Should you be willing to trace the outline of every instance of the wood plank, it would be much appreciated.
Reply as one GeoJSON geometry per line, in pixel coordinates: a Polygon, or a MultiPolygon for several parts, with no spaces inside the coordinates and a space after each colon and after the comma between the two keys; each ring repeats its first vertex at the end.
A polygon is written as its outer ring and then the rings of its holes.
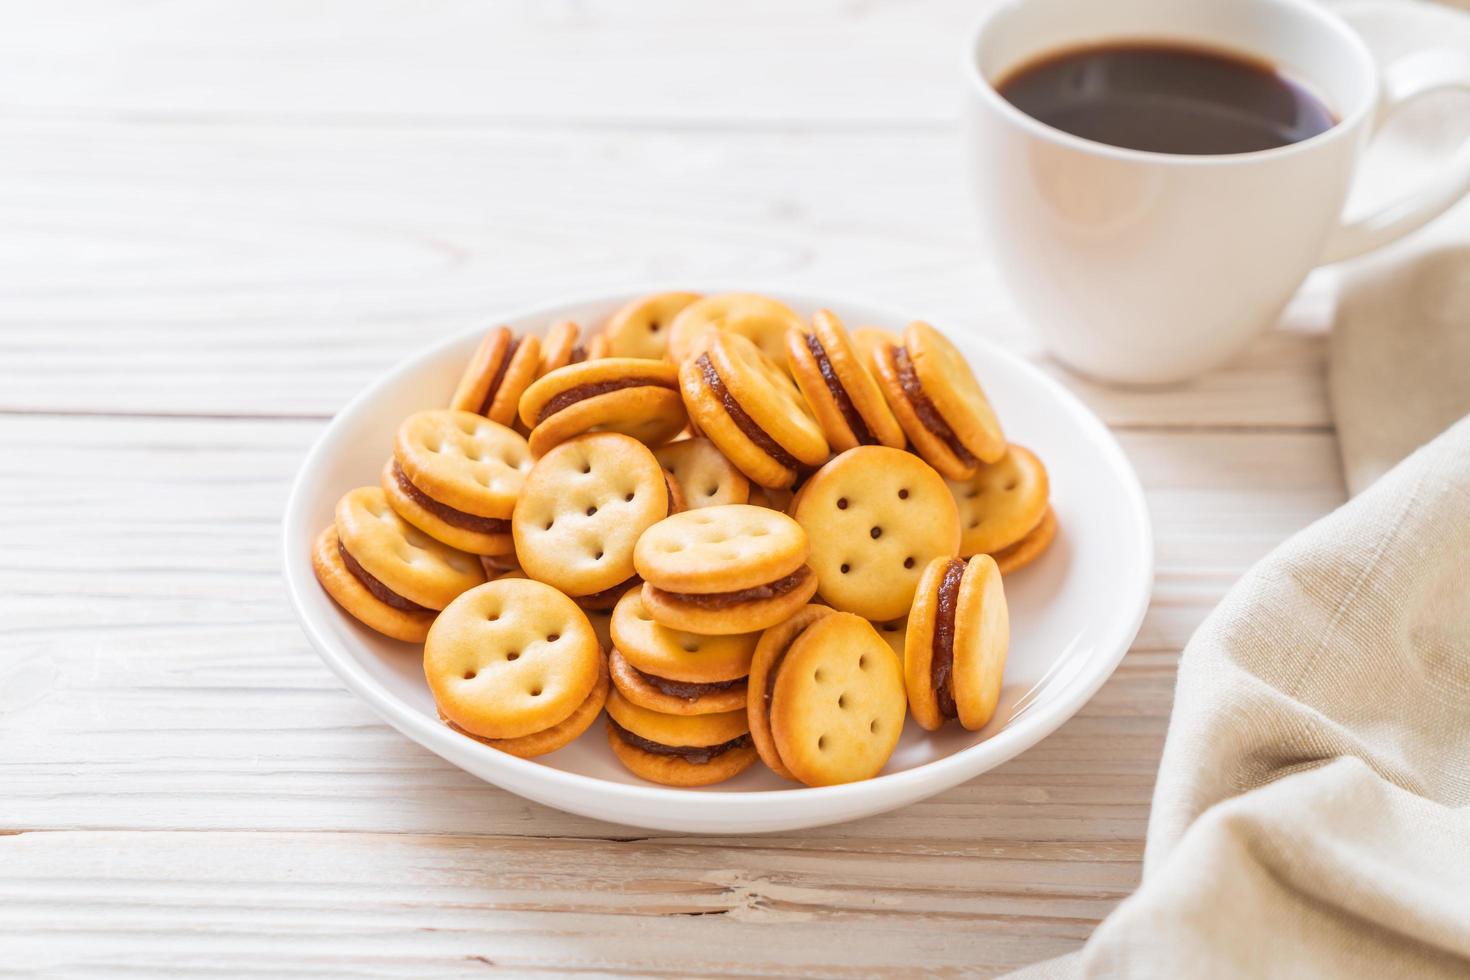
{"type": "MultiPolygon", "coordinates": [[[[311,421],[0,418],[0,536],[0,740],[0,830],[47,828],[361,830],[427,833],[617,836],[628,832],[526,803],[455,770],[383,726],[321,666],[293,622],[279,582],[277,525],[285,484],[319,425],[311,421]]],[[[1111,843],[1140,840],[1167,718],[1178,649],[1244,567],[1343,498],[1331,437],[1322,433],[1198,433],[1136,433],[1123,439],[1146,487],[1158,537],[1158,574],[1152,608],[1138,641],[1117,674],[1080,715],[1039,746],[991,774],[903,812],[791,837],[836,848],[846,841],[884,841],[884,847],[965,848],[979,840],[1111,843]]]]}
{"type": "MultiPolygon", "coordinates": [[[[521,306],[649,283],[717,282],[834,292],[911,311],[955,332],[974,331],[1036,358],[1043,356],[1036,335],[1012,311],[984,254],[968,208],[954,133],[698,132],[659,134],[485,130],[316,130],[274,126],[191,126],[22,123],[0,129],[0,249],[10,272],[0,282],[0,411],[325,417],[396,361],[432,340],[521,306]]],[[[1186,386],[1148,393],[1111,389],[1053,369],[1110,423],[1133,426],[1326,427],[1320,304],[1307,303],[1292,330],[1267,336],[1235,364],[1186,386]]]]}

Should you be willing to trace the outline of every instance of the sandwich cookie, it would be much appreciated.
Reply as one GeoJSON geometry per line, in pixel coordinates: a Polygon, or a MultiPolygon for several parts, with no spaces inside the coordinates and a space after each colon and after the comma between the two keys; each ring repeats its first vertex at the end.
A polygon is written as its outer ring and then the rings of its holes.
{"type": "Polygon", "coordinates": [[[682,491],[685,510],[727,504],[743,504],[748,502],[751,490],[749,480],[706,438],[691,438],[668,443],[655,449],[654,454],[663,468],[672,478],[673,485],[682,491]]]}
{"type": "Polygon", "coordinates": [[[827,441],[794,383],[776,363],[747,338],[724,330],[711,331],[705,351],[685,361],[678,373],[685,406],[702,433],[752,481],[766,487],[786,487],[794,484],[802,467],[820,466],[830,454],[827,441]]]}
{"type": "Polygon", "coordinates": [[[539,339],[532,335],[516,337],[508,327],[502,326],[491,331],[482,341],[466,368],[450,402],[449,409],[476,413],[506,426],[513,425],[522,393],[536,379],[541,363],[541,348],[539,339]]]}
{"type": "Polygon", "coordinates": [[[564,320],[552,324],[540,342],[540,360],[536,377],[539,378],[557,369],[572,363],[580,363],[588,359],[588,350],[580,341],[581,328],[573,321],[564,320]]]}
{"type": "Polygon", "coordinates": [[[960,520],[954,500],[942,478],[921,459],[904,451],[882,446],[865,446],[846,451],[828,462],[805,483],[791,505],[792,516],[805,531],[810,545],[809,562],[818,578],[818,594],[835,608],[877,621],[900,618],[907,612],[925,566],[935,557],[956,555],[960,541],[960,520]]]}
{"type": "Polygon", "coordinates": [[[998,702],[1009,639],[1008,611],[1000,572],[993,558],[980,554],[969,559],[937,558],[926,567],[909,617],[904,654],[904,671],[910,710],[916,722],[929,731],[939,729],[948,719],[956,719],[967,730],[979,730],[992,718],[998,702]]]}
{"type": "Polygon", "coordinates": [[[606,323],[601,334],[607,344],[608,356],[663,359],[668,355],[670,329],[675,318],[684,309],[702,297],[696,293],[669,291],[641,297],[630,302],[615,313],[606,323]]]}
{"type": "Polygon", "coordinates": [[[615,688],[609,692],[606,708],[608,716],[607,732],[610,745],[620,762],[634,774],[656,783],[674,786],[702,786],[722,782],[749,768],[758,758],[750,739],[745,710],[699,715],[677,715],[655,712],[630,702],[615,688]]]}
{"type": "Polygon", "coordinates": [[[504,579],[473,588],[448,605],[431,627],[424,649],[424,674],[441,716],[454,729],[519,755],[543,754],[568,743],[588,727],[600,712],[608,690],[606,670],[592,626],[572,601],[548,585],[525,579],[504,579]]]}
{"type": "Polygon", "coordinates": [[[382,471],[381,486],[391,506],[407,521],[445,544],[476,554],[503,555],[512,552],[510,517],[532,461],[526,441],[512,430],[473,413],[449,410],[428,410],[411,415],[400,424],[395,437],[394,455],[382,471]]]}
{"type": "Polygon", "coordinates": [[[934,328],[917,320],[906,328],[901,345],[886,344],[874,352],[873,367],[889,403],[918,454],[946,478],[960,480],[971,476],[980,462],[995,463],[1005,454],[1006,444],[999,422],[967,362],[957,349],[934,328]]]}
{"type": "Polygon", "coordinates": [[[323,531],[314,542],[312,561],[314,572],[327,593],[352,616],[379,633],[408,642],[423,642],[439,610],[450,604],[455,597],[485,581],[477,558],[436,541],[403,520],[391,509],[380,487],[362,487],[346,493],[337,504],[334,524],[323,531]]]}
{"type": "Polygon", "coordinates": [[[840,451],[863,445],[883,445],[901,449],[907,444],[904,432],[888,406],[882,393],[838,318],[827,310],[820,310],[814,316],[811,326],[793,329],[787,333],[787,365],[833,450],[840,451]]]}
{"type": "Polygon", "coordinates": [[[864,780],[878,775],[892,754],[902,730],[905,714],[904,674],[899,658],[868,622],[852,614],[808,607],[790,622],[773,629],[762,638],[753,662],[747,720],[761,755],[775,771],[812,787],[864,780]]]}
{"type": "Polygon", "coordinates": [[[613,431],[631,436],[648,445],[659,445],[674,437],[688,421],[678,391],[677,370],[667,362],[632,358],[604,358],[563,366],[539,379],[527,389],[520,402],[520,419],[530,430],[530,452],[539,457],[559,443],[587,431],[613,431]]]}
{"type": "Polygon", "coordinates": [[[746,702],[746,679],[759,633],[707,636],[671,629],[656,622],[643,603],[640,587],[626,592],[612,614],[611,631],[614,648],[609,656],[613,683],[628,701],[665,714],[704,714],[744,709],[746,702]]]}
{"type": "Polygon", "coordinates": [[[674,502],[667,478],[652,452],[636,439],[614,432],[587,433],[557,445],[537,461],[527,476],[512,518],[515,551],[524,573],[596,608],[610,608],[628,587],[634,574],[633,548],[645,530],[670,516],[674,502]],[[616,593],[604,600],[599,594],[616,593]]]}
{"type": "Polygon", "coordinates": [[[1048,509],[1049,485],[1046,469],[1035,455],[1023,447],[1013,444],[997,463],[980,465],[974,475],[962,481],[950,481],[948,485],[959,509],[962,535],[959,554],[966,557],[976,554],[994,554],[1016,543],[1038,526],[1048,509]]]}
{"type": "Polygon", "coordinates": [[[667,518],[645,531],[634,549],[634,566],[644,581],[641,601],[656,621],[673,629],[708,635],[726,635],[760,630],[777,623],[803,606],[815,592],[818,578],[806,564],[808,553],[807,535],[795,521],[781,513],[747,505],[728,505],[694,510],[667,518]]]}
{"type": "Polygon", "coordinates": [[[1001,573],[1006,576],[1035,561],[1051,544],[1056,534],[1057,523],[1053,509],[1048,507],[1038,525],[1023,538],[1006,548],[999,550],[992,555],[1001,573]]]}
{"type": "Polygon", "coordinates": [[[668,356],[678,365],[703,352],[711,331],[722,330],[742,336],[751,341],[778,366],[785,364],[785,337],[788,331],[802,326],[802,319],[785,304],[770,298],[754,294],[726,293],[703,298],[684,307],[670,327],[668,356]]]}

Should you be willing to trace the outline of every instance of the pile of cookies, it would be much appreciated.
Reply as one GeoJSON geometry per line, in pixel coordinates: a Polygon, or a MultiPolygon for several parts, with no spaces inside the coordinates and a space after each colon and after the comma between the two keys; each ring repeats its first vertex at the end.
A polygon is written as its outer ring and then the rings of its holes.
{"type": "Polygon", "coordinates": [[[851,332],[828,310],[807,321],[776,300],[756,295],[667,292],[634,300],[584,341],[576,323],[553,323],[542,337],[493,329],[476,350],[447,408],[420,411],[401,422],[378,486],[350,490],[313,546],[313,568],[330,597],[365,625],[397,640],[422,644],[425,676],[444,724],[468,737],[527,759],[553,751],[582,735],[605,711],[607,739],[620,762],[644,779],[677,787],[716,784],[760,761],[782,776],[815,786],[871,778],[886,766],[908,716],[929,731],[951,722],[978,731],[995,713],[1010,635],[1003,578],[1038,557],[1056,535],[1046,469],[1032,452],[1008,442],[969,364],[939,331],[916,321],[898,335],[867,326],[851,332]]]}

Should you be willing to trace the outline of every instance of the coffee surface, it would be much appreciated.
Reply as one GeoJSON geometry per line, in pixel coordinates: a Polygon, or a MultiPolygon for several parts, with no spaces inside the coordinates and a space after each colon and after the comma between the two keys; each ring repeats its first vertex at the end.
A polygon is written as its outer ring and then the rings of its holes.
{"type": "Polygon", "coordinates": [[[1337,121],[1323,101],[1264,62],[1221,51],[1163,43],[1130,43],[1069,49],[1028,63],[1000,81],[996,90],[1017,108],[1041,122],[1084,139],[1132,149],[1173,154],[1233,154],[1270,149],[1302,141],[1330,129],[1337,121]]]}

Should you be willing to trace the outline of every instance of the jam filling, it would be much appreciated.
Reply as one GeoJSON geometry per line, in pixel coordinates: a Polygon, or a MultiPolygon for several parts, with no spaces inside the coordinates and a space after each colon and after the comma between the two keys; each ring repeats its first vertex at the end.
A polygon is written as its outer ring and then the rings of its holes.
{"type": "Polygon", "coordinates": [[[670,599],[693,606],[718,609],[744,603],[769,599],[791,592],[802,584],[814,572],[807,566],[803,566],[795,572],[768,584],[730,592],[702,594],[672,592],[667,590],[658,590],[670,599]]]}
{"type": "Polygon", "coordinates": [[[874,443],[871,432],[833,368],[829,358],[819,338],[813,333],[807,333],[805,337],[806,344],[817,364],[820,373],[845,422],[860,445],[869,445],[874,443]]]}
{"type": "Polygon", "coordinates": [[[629,664],[630,668],[644,681],[666,695],[688,701],[694,701],[706,694],[726,691],[746,681],[744,677],[720,682],[682,682],[647,673],[629,664]]]}
{"type": "Polygon", "coordinates": [[[938,591],[938,605],[931,647],[931,680],[940,714],[949,720],[958,716],[954,694],[953,677],[953,648],[958,592],[966,565],[962,560],[952,560],[947,563],[938,591]]]}
{"type": "Polygon", "coordinates": [[[630,388],[647,386],[673,389],[673,386],[653,378],[628,377],[588,383],[575,386],[558,393],[546,402],[537,415],[538,424],[555,414],[580,401],[606,393],[630,388]]]}
{"type": "Polygon", "coordinates": [[[706,764],[726,752],[744,747],[751,744],[751,736],[746,733],[724,743],[712,746],[671,746],[645,738],[627,730],[610,717],[609,722],[618,737],[628,744],[653,754],[677,757],[693,764],[706,764]]]}
{"type": "Polygon", "coordinates": [[[521,337],[514,337],[507,348],[505,354],[492,379],[478,414],[487,416],[497,393],[502,383],[511,361],[521,342],[521,337]]]}
{"type": "Polygon", "coordinates": [[[412,601],[396,593],[366,570],[347,550],[339,538],[338,551],[349,572],[376,598],[383,603],[401,611],[432,613],[436,611],[412,601]]]}
{"type": "Polygon", "coordinates": [[[743,409],[730,393],[706,354],[700,356],[697,364],[701,371],[703,379],[711,391],[721,402],[723,407],[735,425],[759,448],[782,466],[792,470],[799,470],[799,462],[757,424],[743,409]]]}
{"type": "Polygon", "coordinates": [[[979,461],[961,442],[929,398],[924,393],[906,348],[899,345],[893,349],[893,357],[901,387],[911,403],[920,421],[929,431],[946,444],[952,453],[966,466],[974,465],[979,461]]]}
{"type": "Polygon", "coordinates": [[[394,478],[401,490],[419,506],[450,525],[470,531],[488,534],[511,534],[511,520],[484,517],[464,512],[434,500],[412,483],[395,458],[392,470],[394,478]]]}

